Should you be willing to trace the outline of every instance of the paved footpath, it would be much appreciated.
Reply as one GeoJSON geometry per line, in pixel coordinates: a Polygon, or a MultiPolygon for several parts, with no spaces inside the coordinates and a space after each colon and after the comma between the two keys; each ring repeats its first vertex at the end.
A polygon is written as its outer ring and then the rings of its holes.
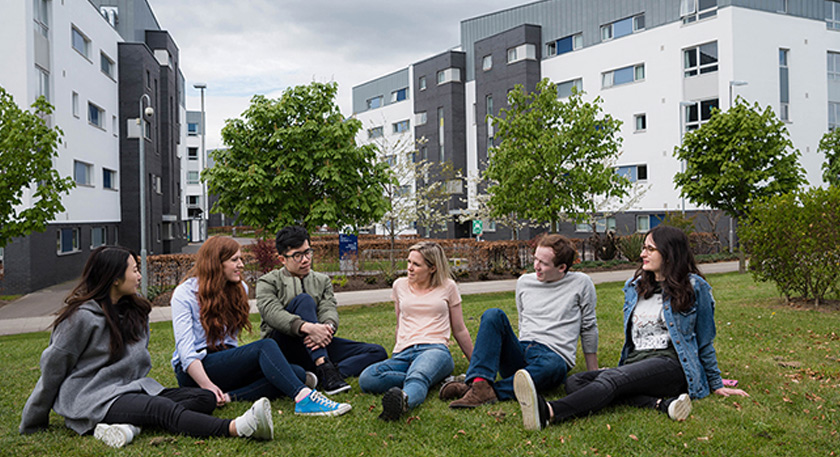
{"type": "MultiPolygon", "coordinates": [[[[55,313],[61,306],[64,299],[75,284],[75,280],[34,292],[0,308],[0,335],[8,335],[48,330],[55,317],[55,313]]],[[[391,289],[378,289],[335,293],[339,306],[361,305],[391,301],[391,289]]],[[[459,283],[459,289],[462,295],[514,291],[516,280],[506,280],[459,283]]],[[[588,273],[595,283],[622,282],[634,274],[634,270],[618,270],[616,271],[596,272],[588,273]]],[[[705,274],[730,272],[738,270],[738,261],[699,265],[701,270],[705,274]]],[[[150,322],[171,321],[171,311],[169,307],[154,307],[150,315],[150,322]]],[[[255,300],[250,300],[252,313],[257,313],[255,300]]]]}

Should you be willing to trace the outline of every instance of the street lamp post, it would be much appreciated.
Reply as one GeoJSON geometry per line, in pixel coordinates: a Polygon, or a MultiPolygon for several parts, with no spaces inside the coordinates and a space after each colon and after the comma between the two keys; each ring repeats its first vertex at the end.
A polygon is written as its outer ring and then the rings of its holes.
{"type": "Polygon", "coordinates": [[[147,249],[146,245],[147,239],[146,213],[145,174],[145,153],[146,125],[145,116],[154,116],[154,110],[151,105],[151,100],[148,94],[143,93],[139,100],[139,117],[140,133],[138,137],[139,145],[139,184],[140,206],[140,231],[141,241],[140,245],[141,267],[141,290],[143,295],[146,296],[148,291],[147,259],[147,249]],[[144,108],[143,102],[145,98],[147,106],[144,108]]]}
{"type": "MultiPolygon", "coordinates": [[[[729,80],[729,105],[728,109],[731,109],[733,104],[733,87],[738,86],[744,86],[748,84],[748,81],[736,80],[729,80]]],[[[732,253],[734,252],[734,218],[730,215],[729,224],[729,252],[732,253]]]]}
{"type": "MultiPolygon", "coordinates": [[[[205,90],[207,87],[206,83],[194,83],[194,88],[199,89],[201,93],[201,159],[199,162],[201,171],[205,168],[206,154],[205,145],[206,129],[205,106],[205,90]]],[[[207,201],[206,183],[200,182],[202,190],[201,201],[202,202],[201,206],[202,212],[200,218],[200,227],[202,240],[206,240],[207,236],[207,224],[206,220],[207,216],[207,201]]]]}

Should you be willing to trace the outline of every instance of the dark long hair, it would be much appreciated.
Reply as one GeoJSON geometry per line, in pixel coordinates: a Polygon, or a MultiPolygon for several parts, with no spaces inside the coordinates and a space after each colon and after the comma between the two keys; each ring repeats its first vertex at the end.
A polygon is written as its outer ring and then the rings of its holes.
{"type": "Polygon", "coordinates": [[[231,258],[240,250],[240,245],[232,237],[214,236],[205,241],[198,252],[196,262],[187,277],[196,277],[198,281],[198,297],[201,323],[207,335],[207,345],[212,350],[218,350],[227,336],[236,337],[240,330],[244,328],[250,331],[251,327],[249,318],[250,306],[246,292],[241,282],[231,282],[223,274],[222,263],[231,258]]]}
{"type": "Polygon", "coordinates": [[[147,332],[149,315],[151,308],[149,301],[137,294],[124,296],[116,303],[111,303],[110,290],[116,281],[124,279],[130,255],[139,263],[137,255],[128,249],[118,246],[102,246],[94,250],[87,260],[79,283],[65,299],[65,304],[53,324],[53,328],[70,317],[86,302],[93,300],[102,308],[110,335],[110,354],[109,363],[113,363],[123,355],[125,346],[140,341],[147,332]]]}
{"type": "MultiPolygon", "coordinates": [[[[673,227],[660,225],[649,231],[644,237],[650,234],[662,258],[661,273],[664,278],[662,285],[664,295],[670,297],[672,308],[677,311],[684,312],[694,306],[694,290],[690,282],[690,274],[694,273],[702,277],[697,266],[689,245],[688,238],[682,230],[673,227]]],[[[656,287],[656,280],[653,272],[643,270],[641,266],[636,272],[634,278],[638,278],[637,291],[646,299],[652,296],[656,287]]]]}

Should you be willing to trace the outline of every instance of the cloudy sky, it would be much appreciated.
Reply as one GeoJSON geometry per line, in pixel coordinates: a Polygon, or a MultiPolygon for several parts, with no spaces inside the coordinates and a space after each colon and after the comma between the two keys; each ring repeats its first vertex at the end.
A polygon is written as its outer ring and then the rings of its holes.
{"type": "Polygon", "coordinates": [[[162,28],[170,32],[180,50],[181,68],[188,81],[187,106],[189,110],[200,110],[199,92],[191,87],[196,82],[207,82],[205,103],[208,123],[207,149],[221,146],[220,130],[226,119],[237,117],[247,108],[250,99],[255,93],[277,98],[286,87],[318,81],[336,81],[339,85],[338,103],[343,114],[351,114],[352,87],[459,45],[461,20],[526,3],[531,0],[428,0],[422,1],[382,0],[150,0],[152,7],[162,28]]]}

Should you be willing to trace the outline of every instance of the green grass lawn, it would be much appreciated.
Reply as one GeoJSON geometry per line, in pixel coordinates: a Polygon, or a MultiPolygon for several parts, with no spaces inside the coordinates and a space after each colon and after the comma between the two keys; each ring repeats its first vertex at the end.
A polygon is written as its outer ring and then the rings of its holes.
{"type": "MultiPolygon", "coordinates": [[[[690,419],[679,424],[654,411],[614,406],[594,416],[550,427],[538,433],[523,430],[517,402],[506,402],[469,411],[453,411],[437,398],[437,387],[432,390],[426,402],[412,413],[410,420],[389,424],[375,419],[380,411],[380,396],[359,394],[357,379],[350,380],[353,390],[333,398],[353,404],[353,411],[339,418],[302,418],[294,416],[291,399],[273,400],[275,435],[273,442],[213,438],[201,440],[183,436],[172,436],[159,430],[145,430],[134,443],[114,451],[90,436],[80,437],[63,426],[62,419],[53,413],[49,431],[23,437],[17,433],[21,410],[39,375],[38,360],[49,339],[47,332],[0,337],[0,353],[4,386],[0,404],[0,455],[155,455],[178,456],[213,455],[366,456],[463,456],[508,455],[645,456],[680,455],[715,456],[823,456],[840,454],[840,335],[840,318],[834,313],[782,307],[772,284],[755,284],[748,275],[727,274],[710,276],[717,302],[717,352],[724,377],[738,379],[751,398],[713,397],[694,402],[690,419]]],[[[341,309],[341,336],[381,343],[391,352],[395,320],[391,303],[341,309]]],[[[599,357],[602,366],[615,366],[622,342],[621,321],[622,296],[620,283],[598,285],[600,338],[599,357]]],[[[151,350],[154,368],[151,375],[167,386],[177,385],[168,361],[174,344],[170,323],[152,324],[151,350]]],[[[474,338],[483,309],[501,307],[516,321],[512,293],[464,297],[465,319],[474,338]]],[[[249,404],[235,403],[216,411],[219,417],[233,418],[247,409],[249,404]]],[[[465,372],[468,364],[453,343],[457,373],[465,372]]],[[[562,387],[547,396],[553,399],[563,394],[562,387]]],[[[579,352],[577,371],[584,365],[579,352]]]]}

